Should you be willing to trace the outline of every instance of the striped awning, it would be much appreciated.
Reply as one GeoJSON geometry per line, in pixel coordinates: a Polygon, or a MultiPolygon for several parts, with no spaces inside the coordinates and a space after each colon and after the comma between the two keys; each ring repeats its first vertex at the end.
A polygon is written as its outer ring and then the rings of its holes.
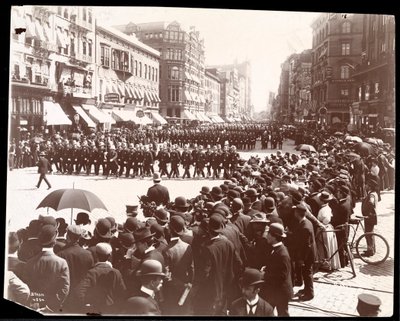
{"type": "Polygon", "coordinates": [[[120,97],[126,96],[125,95],[125,88],[124,83],[120,82],[119,82],[115,85],[117,85],[117,92],[119,93],[120,97]]]}
{"type": "Polygon", "coordinates": [[[185,100],[189,101],[193,101],[193,100],[189,91],[185,90],[184,92],[185,100]]]}
{"type": "Polygon", "coordinates": [[[56,32],[57,38],[57,43],[58,47],[65,48],[66,48],[67,44],[66,36],[64,32],[59,29],[57,29],[57,34],[56,32]]]}
{"type": "Polygon", "coordinates": [[[149,101],[147,102],[152,102],[152,99],[150,94],[148,90],[146,89],[144,89],[144,96],[145,100],[149,101]]]}
{"type": "Polygon", "coordinates": [[[159,125],[167,124],[167,121],[157,112],[153,111],[151,112],[153,119],[153,121],[156,123],[161,124],[159,125]]]}
{"type": "Polygon", "coordinates": [[[115,121],[110,115],[103,112],[95,106],[94,105],[82,104],[82,108],[87,111],[89,112],[89,114],[96,122],[101,123],[106,123],[115,124],[115,121]]]}
{"type": "Polygon", "coordinates": [[[183,110],[181,115],[183,119],[193,120],[197,120],[197,119],[191,112],[187,110],[183,110]]]}
{"type": "Polygon", "coordinates": [[[43,101],[44,117],[45,122],[47,126],[52,125],[71,125],[72,123],[71,121],[63,111],[61,107],[58,103],[54,103],[50,101],[43,101]]]}
{"type": "Polygon", "coordinates": [[[89,127],[96,127],[96,125],[86,113],[81,106],[73,106],[74,110],[79,114],[89,127]]]}
{"type": "Polygon", "coordinates": [[[135,88],[135,89],[138,99],[142,99],[144,98],[144,94],[143,90],[139,88],[135,88]]]}
{"type": "Polygon", "coordinates": [[[161,102],[161,100],[157,91],[154,91],[154,95],[156,100],[156,102],[161,102]]]}

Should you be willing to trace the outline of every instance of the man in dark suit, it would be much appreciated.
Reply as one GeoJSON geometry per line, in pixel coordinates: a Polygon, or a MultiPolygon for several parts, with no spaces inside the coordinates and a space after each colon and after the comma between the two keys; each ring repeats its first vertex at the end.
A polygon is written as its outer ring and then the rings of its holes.
{"type": "Polygon", "coordinates": [[[38,188],[40,188],[40,183],[41,185],[42,180],[44,180],[48,186],[48,190],[49,189],[51,188],[51,184],[49,182],[46,177],[46,175],[49,169],[49,162],[44,156],[46,155],[43,152],[39,154],[38,168],[38,172],[40,175],[39,180],[36,186],[38,188]]]}
{"type": "Polygon", "coordinates": [[[155,202],[157,206],[162,205],[166,206],[170,201],[170,198],[168,189],[164,186],[160,185],[161,179],[160,173],[156,172],[155,174],[154,172],[153,179],[154,185],[148,189],[147,195],[149,202],[155,201],[153,202],[155,202]]]}
{"type": "Polygon", "coordinates": [[[242,291],[243,296],[233,302],[229,311],[229,315],[236,316],[274,316],[273,311],[273,307],[267,302],[263,298],[259,297],[260,287],[264,282],[262,279],[262,274],[259,270],[251,268],[246,268],[241,279],[240,280],[240,284],[242,291]]]}
{"type": "Polygon", "coordinates": [[[39,241],[42,247],[42,251],[27,261],[24,270],[22,279],[29,287],[31,291],[31,296],[36,293],[37,297],[37,304],[32,308],[43,308],[47,305],[54,312],[59,313],[62,305],[69,292],[70,284],[70,273],[66,260],[54,254],[53,248],[56,243],[57,229],[55,226],[47,224],[42,227],[39,236],[39,241]]]}
{"type": "Polygon", "coordinates": [[[112,248],[110,244],[106,243],[98,243],[96,246],[96,253],[99,261],[89,270],[77,287],[77,299],[80,303],[80,309],[86,309],[81,312],[89,313],[88,312],[97,314],[117,312],[116,308],[126,297],[126,288],[120,271],[112,267],[110,260],[111,258],[112,248]]]}
{"type": "Polygon", "coordinates": [[[232,287],[234,279],[238,277],[242,271],[241,262],[232,243],[220,234],[223,230],[224,218],[219,214],[215,214],[210,217],[208,227],[210,238],[204,245],[200,260],[204,262],[201,268],[195,276],[194,285],[197,290],[193,300],[194,315],[226,315],[228,295],[232,287]]]}
{"type": "Polygon", "coordinates": [[[186,288],[190,289],[193,281],[193,273],[194,269],[193,262],[193,256],[191,246],[179,238],[185,233],[185,220],[179,215],[173,215],[170,220],[169,225],[171,233],[170,243],[163,253],[165,260],[166,269],[170,274],[170,278],[164,283],[163,290],[165,300],[163,306],[165,306],[162,311],[167,315],[186,315],[190,314],[190,307],[187,299],[184,304],[178,305],[180,299],[186,288]]]}
{"type": "MultiPolygon", "coordinates": [[[[331,220],[331,224],[335,227],[349,222],[350,217],[353,211],[351,203],[350,194],[350,189],[346,186],[342,185],[337,190],[337,195],[338,203],[333,207],[332,212],[333,215],[331,220]]],[[[346,229],[341,229],[340,231],[336,231],[337,242],[338,244],[341,267],[345,267],[347,264],[344,247],[340,247],[347,241],[348,235],[346,229]]]]}
{"type": "Polygon", "coordinates": [[[67,237],[66,235],[67,244],[62,250],[57,253],[57,255],[66,260],[70,271],[70,292],[64,304],[63,312],[77,312],[75,309],[77,303],[76,300],[76,287],[86,275],[88,271],[94,264],[92,253],[80,246],[78,242],[84,231],[79,225],[71,225],[67,227],[67,237]]]}
{"type": "Polygon", "coordinates": [[[300,300],[305,301],[311,300],[314,296],[313,283],[313,265],[316,257],[315,248],[315,242],[313,225],[306,217],[307,208],[301,203],[295,207],[295,216],[298,223],[293,227],[292,236],[294,243],[294,248],[292,260],[295,261],[297,266],[301,267],[301,272],[304,282],[304,289],[299,291],[300,296],[300,300]]]}
{"type": "Polygon", "coordinates": [[[279,317],[285,316],[289,316],[288,307],[288,302],[293,296],[293,289],[291,277],[291,260],[287,249],[282,241],[286,236],[283,225],[279,223],[272,223],[269,228],[266,238],[272,250],[265,260],[266,265],[264,278],[265,282],[262,291],[260,295],[275,308],[276,306],[277,312],[279,317]]]}
{"type": "MultiPolygon", "coordinates": [[[[139,290],[134,294],[133,298],[140,297],[145,298],[147,302],[143,302],[146,306],[146,311],[150,311],[150,314],[155,315],[161,315],[159,305],[156,299],[156,293],[160,291],[162,287],[165,274],[162,272],[163,268],[161,263],[156,260],[150,259],[143,262],[140,268],[137,272],[137,276],[140,280],[141,286],[139,290]]],[[[124,309],[121,310],[125,310],[127,305],[131,298],[126,302],[124,309]]]]}

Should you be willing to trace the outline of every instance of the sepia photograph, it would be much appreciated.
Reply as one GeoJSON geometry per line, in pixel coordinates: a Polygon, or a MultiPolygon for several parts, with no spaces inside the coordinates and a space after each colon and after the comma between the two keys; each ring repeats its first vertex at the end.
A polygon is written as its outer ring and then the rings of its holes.
{"type": "Polygon", "coordinates": [[[10,7],[10,27],[7,152],[4,279],[3,296],[20,310],[53,317],[117,316],[302,317],[392,317],[396,315],[395,260],[395,20],[394,14],[127,6],[15,5],[10,7]]]}

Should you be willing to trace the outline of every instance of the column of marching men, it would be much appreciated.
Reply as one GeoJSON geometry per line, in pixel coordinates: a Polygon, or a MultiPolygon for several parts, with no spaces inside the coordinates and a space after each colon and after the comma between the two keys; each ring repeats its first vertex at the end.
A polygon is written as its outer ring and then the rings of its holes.
{"type": "MultiPolygon", "coordinates": [[[[202,145],[204,149],[208,146],[224,145],[228,141],[230,145],[234,145],[240,150],[251,150],[255,149],[257,139],[261,139],[262,149],[268,148],[268,141],[271,148],[282,148],[283,137],[285,136],[284,130],[275,125],[245,124],[247,125],[217,125],[201,128],[203,127],[179,129],[170,126],[163,129],[149,128],[140,130],[124,128],[118,128],[103,132],[99,131],[85,135],[81,133],[78,138],[72,139],[70,134],[64,133],[57,133],[51,137],[42,133],[36,133],[35,137],[29,133],[23,135],[19,142],[14,139],[10,142],[9,154],[10,158],[10,169],[34,166],[37,162],[39,153],[48,150],[53,156],[58,171],[67,173],[71,171],[71,164],[75,172],[78,168],[85,172],[88,164],[92,164],[92,158],[97,159],[92,155],[85,155],[86,149],[99,149],[103,146],[106,152],[110,145],[124,149],[129,149],[133,148],[143,150],[143,146],[149,146],[149,150],[157,150],[157,144],[166,143],[170,146],[175,145],[181,149],[186,145],[191,147],[202,145]]],[[[92,169],[89,173],[97,173],[92,169]]]]}

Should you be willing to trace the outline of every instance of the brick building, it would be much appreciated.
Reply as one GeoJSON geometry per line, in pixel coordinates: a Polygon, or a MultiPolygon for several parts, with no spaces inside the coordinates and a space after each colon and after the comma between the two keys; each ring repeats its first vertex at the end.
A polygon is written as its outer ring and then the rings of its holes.
{"type": "Polygon", "coordinates": [[[356,14],[323,13],[312,24],[313,33],[312,50],[312,68],[311,75],[312,83],[311,87],[312,103],[317,112],[316,116],[319,121],[330,125],[335,124],[345,127],[350,121],[350,109],[353,103],[356,99],[356,85],[353,76],[355,66],[361,62],[363,27],[363,15],[356,14]]]}

